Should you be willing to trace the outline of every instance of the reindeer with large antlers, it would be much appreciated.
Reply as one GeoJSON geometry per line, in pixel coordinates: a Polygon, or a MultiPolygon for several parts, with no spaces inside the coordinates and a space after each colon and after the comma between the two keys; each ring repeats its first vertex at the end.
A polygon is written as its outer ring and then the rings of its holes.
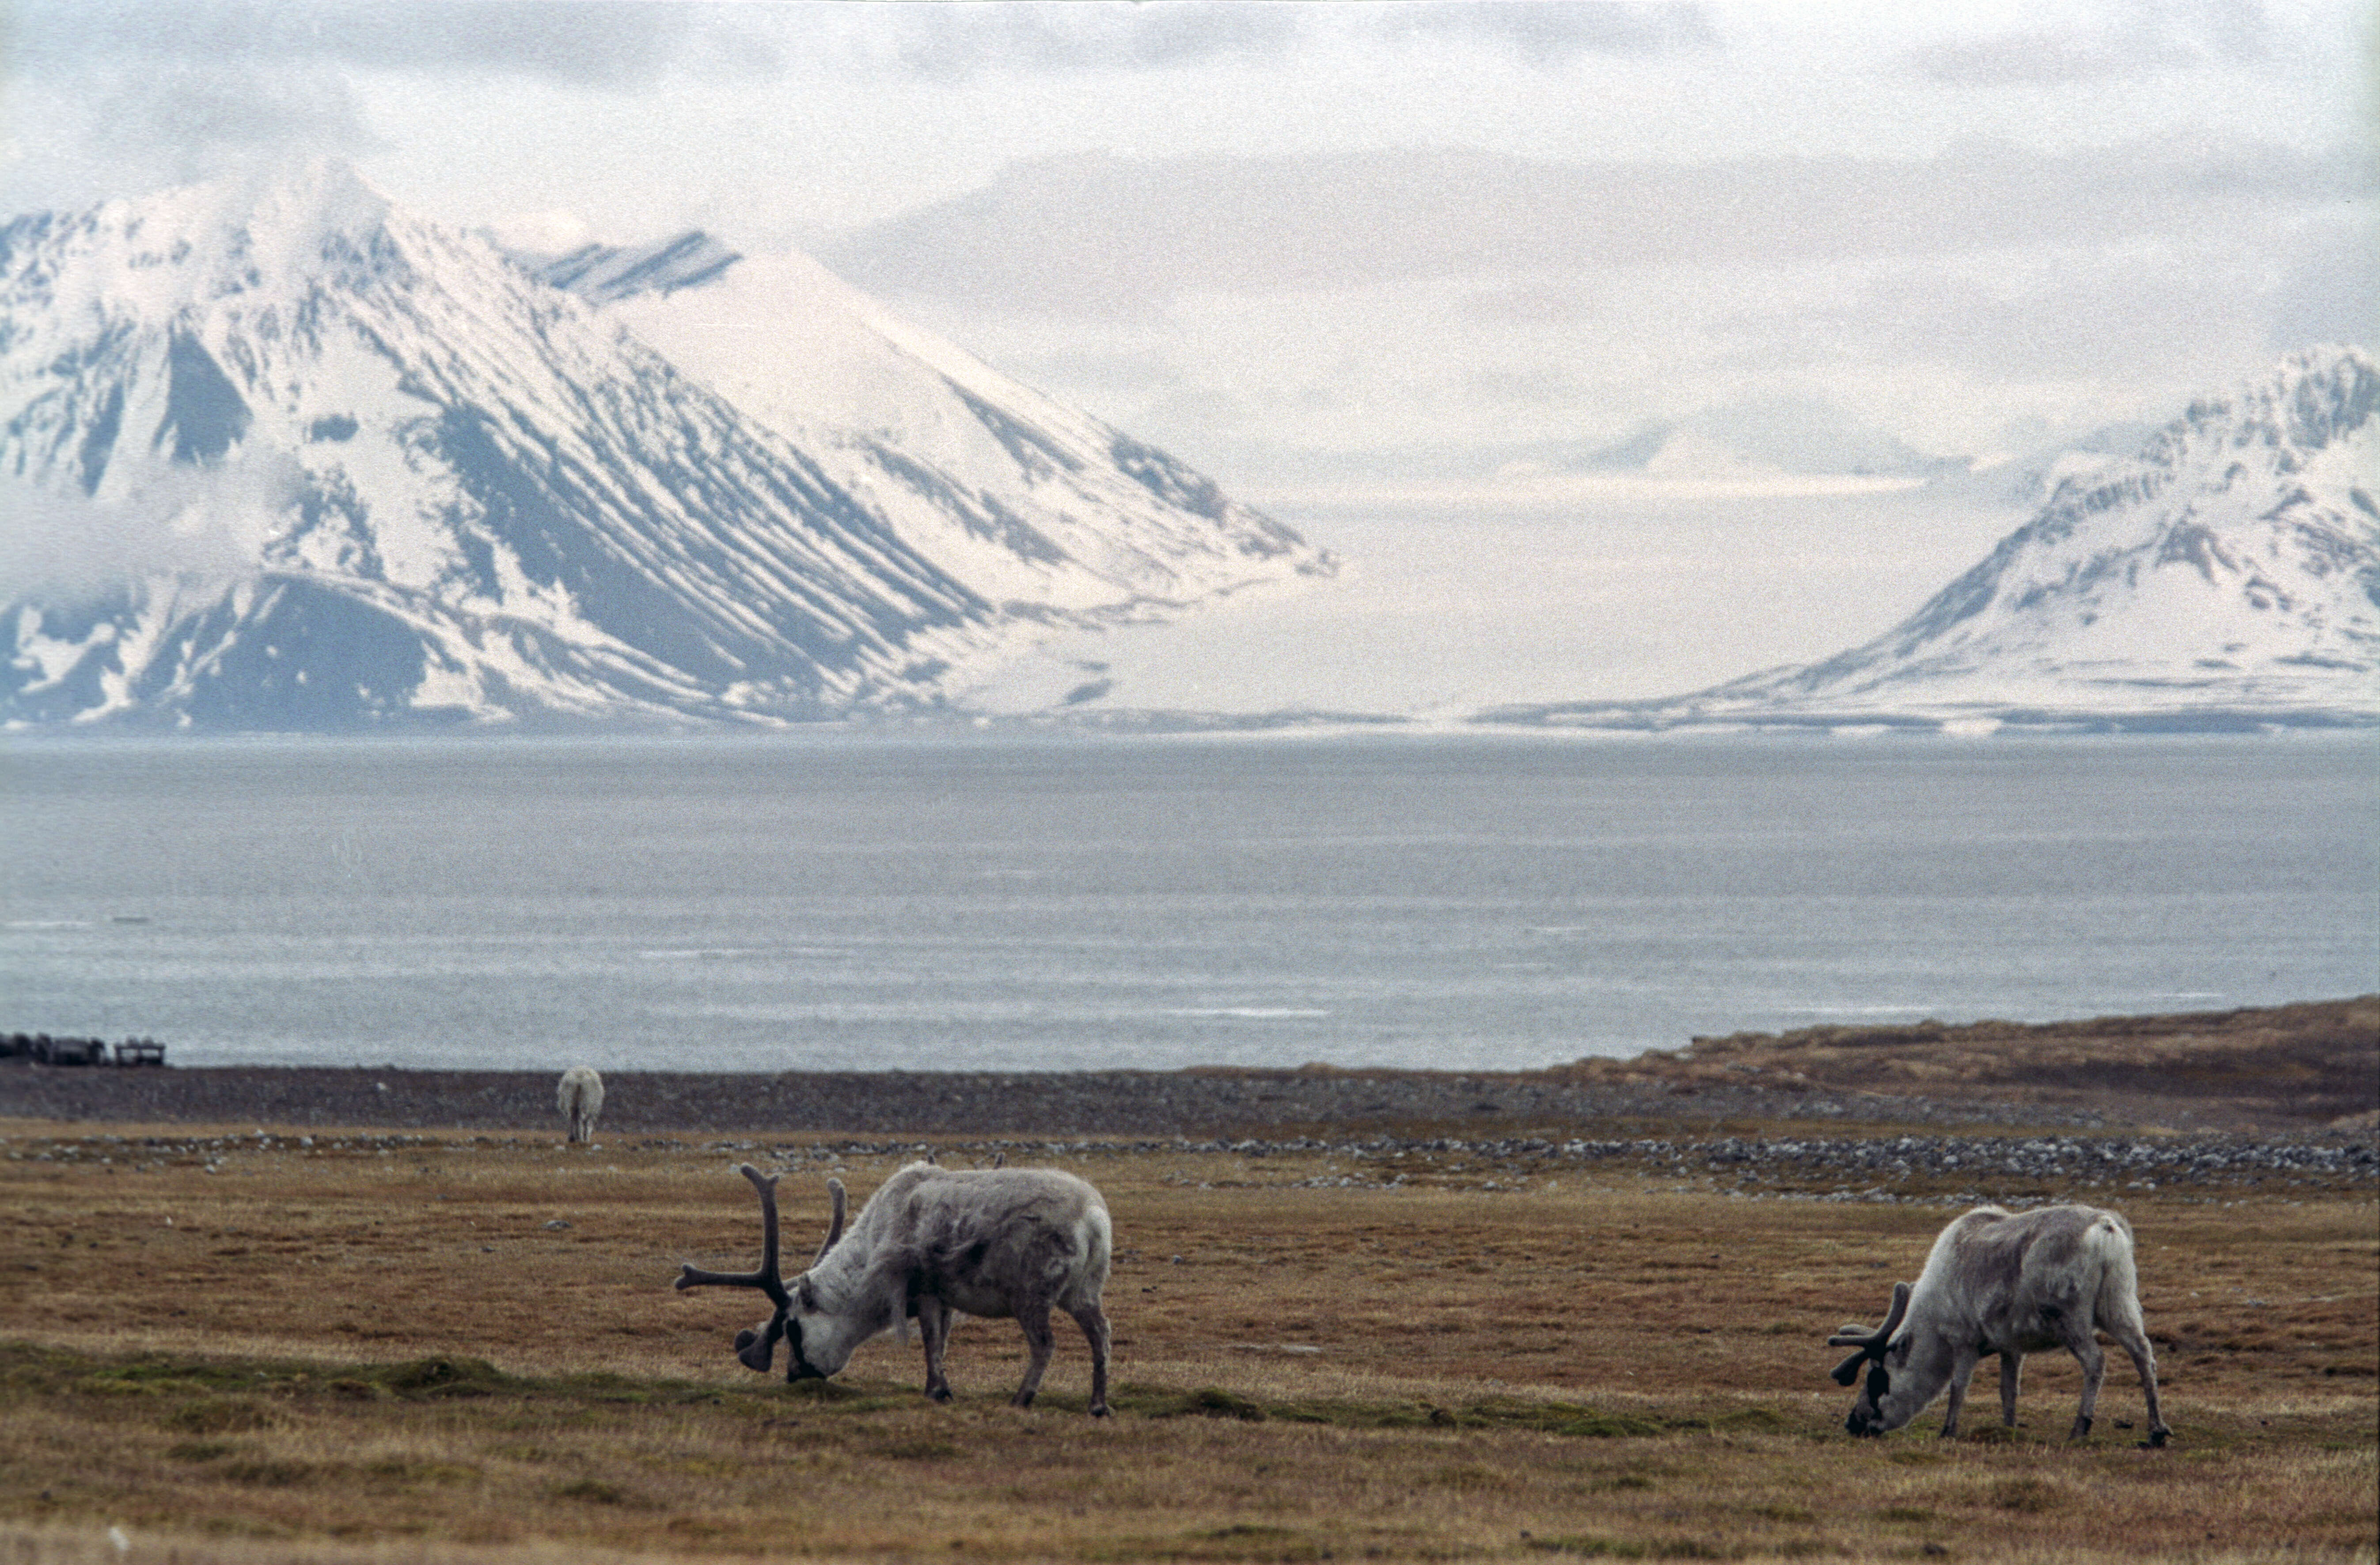
{"type": "Polygon", "coordinates": [[[1909,1423],[1948,1386],[1949,1397],[1941,1436],[1955,1437],[1969,1380],[1981,1358],[1998,1353],[2003,1422],[2013,1427],[2023,1353],[2064,1346],[2082,1365],[2085,1382],[2070,1439],[2082,1439],[2090,1432],[2107,1361],[2095,1335],[2102,1328],[2129,1353],[2140,1375],[2150,1425],[2148,1446],[2164,1446],[2170,1433],[2161,1415],[2153,1353],[2140,1310],[2131,1231],[2120,1215],[2082,1206],[2057,1206],[2016,1216],[1995,1207],[1977,1207],[1955,1219],[1938,1235],[1916,1285],[1896,1282],[1889,1312],[1881,1327],[1845,1326],[1828,1344],[1855,1349],[1831,1372],[1838,1384],[1850,1387],[1866,1365],[1866,1380],[1845,1425],[1853,1436],[1880,1435],[1909,1423]]]}
{"type": "Polygon", "coordinates": [[[781,1338],[791,1347],[786,1379],[822,1378],[840,1373],[860,1343],[916,1316],[923,1342],[929,1400],[952,1400],[942,1361],[953,1316],[1014,1316],[1026,1336],[1030,1361],[1012,1403],[1027,1407],[1036,1396],[1054,1345],[1050,1312],[1062,1308],[1080,1325],[1093,1353],[1090,1413],[1106,1416],[1110,1328],[1100,1303],[1112,1248],[1110,1218],[1097,1189],[1072,1174],[1051,1170],[950,1171],[920,1161],[901,1169],[868,1199],[845,1235],[844,1186],[831,1180],[832,1227],[810,1267],[789,1283],[780,1276],[776,1176],[740,1166],[759,1195],[764,1256],[756,1272],[722,1274],[684,1265],[675,1288],[716,1286],[757,1288],[776,1306],[770,1319],[735,1336],[736,1355],[748,1368],[766,1373],[781,1338]]]}

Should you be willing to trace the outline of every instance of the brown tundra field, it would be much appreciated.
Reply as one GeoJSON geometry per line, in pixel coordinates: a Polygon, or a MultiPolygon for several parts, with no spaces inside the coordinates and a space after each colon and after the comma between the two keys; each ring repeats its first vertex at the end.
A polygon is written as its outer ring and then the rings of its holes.
{"type": "Polygon", "coordinates": [[[614,1078],[594,1145],[565,1147],[549,1079],[326,1072],[305,1098],[278,1073],[0,1065],[0,1562],[834,1560],[2373,1560],[2380,1550],[2380,998],[2242,1013],[1713,1039],[1635,1062],[1504,1075],[1216,1072],[1072,1078],[614,1078]],[[730,1339],[766,1312],[757,1294],[672,1290],[679,1262],[741,1270],[759,1255],[758,1209],[737,1163],[781,1171],[789,1273],[822,1236],[830,1174],[859,1199],[928,1145],[944,1165],[1056,1165],[1091,1179],[1113,1213],[1114,1417],[1087,1417],[1088,1354],[1067,1320],[1038,1405],[1008,1407],[1024,1353],[1013,1322],[968,1320],[953,1336],[953,1404],[927,1403],[917,1342],[878,1339],[835,1381],[792,1384],[739,1366],[730,1339]],[[2130,1218],[2172,1444],[2152,1450],[2132,1366],[2113,1352],[2092,1438],[2067,1442],[2081,1373],[2064,1355],[2029,1359],[2018,1426],[2000,1427],[1994,1366],[1980,1370],[1959,1439],[1939,1439],[1940,1407],[1881,1440],[1848,1437],[1828,1332],[1877,1318],[1947,1219],[1973,1203],[2109,1206],[2130,1218]]]}

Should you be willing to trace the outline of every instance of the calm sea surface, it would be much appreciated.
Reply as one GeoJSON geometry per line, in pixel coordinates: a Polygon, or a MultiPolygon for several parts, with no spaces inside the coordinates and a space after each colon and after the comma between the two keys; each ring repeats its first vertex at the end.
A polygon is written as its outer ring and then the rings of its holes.
{"type": "Polygon", "coordinates": [[[2380,749],[2370,736],[2119,739],[885,739],[843,735],[766,741],[13,742],[0,752],[0,1030],[161,1037],[175,1062],[714,1069],[1172,1067],[1207,1062],[1510,1068],[1682,1044],[1694,1034],[1927,1018],[2032,1020],[2343,996],[2380,989],[2380,749]]]}

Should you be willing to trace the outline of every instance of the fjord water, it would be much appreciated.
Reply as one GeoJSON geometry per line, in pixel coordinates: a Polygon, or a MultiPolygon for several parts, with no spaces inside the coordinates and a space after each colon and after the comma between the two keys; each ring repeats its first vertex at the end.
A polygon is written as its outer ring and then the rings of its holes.
{"type": "Polygon", "coordinates": [[[2380,766],[2368,735],[2038,738],[880,737],[840,734],[770,741],[15,741],[6,752],[5,904],[0,904],[0,1029],[164,1039],[175,1062],[729,1070],[1174,1067],[1205,1063],[1506,1069],[1682,1045],[1695,1034],[1904,1020],[2046,1019],[2327,999],[2380,988],[2380,766]]]}

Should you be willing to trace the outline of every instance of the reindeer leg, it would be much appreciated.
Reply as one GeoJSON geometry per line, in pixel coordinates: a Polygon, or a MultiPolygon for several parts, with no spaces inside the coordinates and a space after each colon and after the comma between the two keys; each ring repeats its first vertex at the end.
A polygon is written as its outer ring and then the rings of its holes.
{"type": "Polygon", "coordinates": [[[2000,1390],[2004,1425],[2011,1428],[2015,1427],[2022,1360],[2022,1353],[2013,1349],[2003,1349],[2001,1353],[2000,1390]]]}
{"type": "Polygon", "coordinates": [[[2146,1444],[2151,1447],[2164,1447],[2169,1439],[2170,1431],[2162,1418],[2155,1376],[2155,1362],[2153,1348],[2143,1329],[2129,1323],[2111,1326],[2110,1332],[2131,1358],[2141,1379],[2150,1427],[2146,1444]]]}
{"type": "Polygon", "coordinates": [[[1972,1349],[1963,1347],[1955,1351],[1944,1425],[1939,1436],[1945,1439],[1955,1438],[1969,1383],[1980,1356],[1972,1349]]]}
{"type": "Polygon", "coordinates": [[[1023,1379],[1012,1401],[1014,1406],[1022,1408],[1031,1406],[1046,1371],[1054,1345],[1054,1337],[1049,1320],[1050,1306],[1046,1298],[1036,1298],[1029,1302],[1020,1302],[1015,1316],[1028,1345],[1029,1361],[1023,1379]]]}
{"type": "Polygon", "coordinates": [[[1106,1417],[1111,1411],[1107,1401],[1109,1353],[1111,1333],[1109,1324],[1099,1304],[1095,1303],[1069,1312],[1087,1338],[1092,1355],[1092,1382],[1089,1412],[1093,1416],[1106,1417]]]}
{"type": "Polygon", "coordinates": [[[925,1394],[929,1401],[947,1403],[953,1399],[944,1374],[944,1358],[950,1329],[950,1316],[942,1301],[929,1294],[921,1294],[917,1301],[917,1318],[927,1370],[925,1394]]]}
{"type": "Polygon", "coordinates": [[[2070,1441],[2085,1439],[2091,1431],[2096,1401],[2104,1378],[2106,1365],[2106,1354],[2098,1345],[2091,1327],[2085,1324],[2077,1334],[2070,1333],[2069,1347],[2082,1366],[2084,1378],[2076,1418],[2069,1436],[2070,1441]]]}

